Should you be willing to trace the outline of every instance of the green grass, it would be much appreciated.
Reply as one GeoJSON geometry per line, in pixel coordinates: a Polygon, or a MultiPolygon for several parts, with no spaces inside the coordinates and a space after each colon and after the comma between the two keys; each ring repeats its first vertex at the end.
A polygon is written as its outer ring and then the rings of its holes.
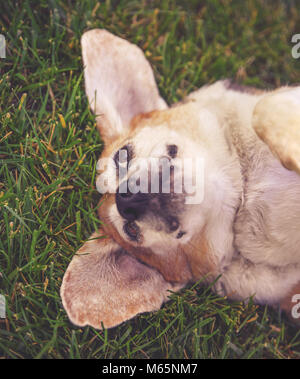
{"type": "Polygon", "coordinates": [[[296,83],[300,74],[300,62],[291,57],[291,36],[300,31],[300,10],[298,1],[170,1],[112,1],[98,2],[94,0],[72,1],[53,0],[47,1],[2,1],[0,12],[0,33],[5,35],[7,43],[7,58],[0,60],[0,236],[0,293],[5,296],[7,303],[7,319],[0,319],[0,358],[146,358],[295,358],[300,356],[300,332],[277,310],[257,306],[250,302],[246,305],[220,298],[199,284],[173,295],[171,300],[158,312],[142,315],[111,330],[99,331],[89,327],[79,329],[69,322],[60,300],[59,290],[64,272],[74,253],[100,224],[95,213],[100,196],[95,189],[95,165],[103,146],[95,128],[95,120],[89,109],[84,92],[80,46],[80,37],[85,30],[97,27],[104,28],[139,45],[145,52],[153,67],[162,96],[171,104],[202,85],[223,78],[232,78],[239,82],[264,88],[271,88],[288,83],[296,83]]]}

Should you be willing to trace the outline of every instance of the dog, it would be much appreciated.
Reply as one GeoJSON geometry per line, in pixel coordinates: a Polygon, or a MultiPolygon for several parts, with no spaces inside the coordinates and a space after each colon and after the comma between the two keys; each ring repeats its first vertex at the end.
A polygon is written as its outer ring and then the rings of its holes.
{"type": "MultiPolygon", "coordinates": [[[[151,67],[140,48],[104,30],[94,29],[83,34],[81,39],[86,93],[91,109],[95,112],[97,125],[105,146],[99,161],[107,163],[98,167],[97,189],[103,187],[106,178],[108,183],[98,211],[102,225],[79,250],[73,258],[64,276],[61,288],[62,303],[70,319],[75,325],[111,328],[141,313],[158,310],[169,298],[170,292],[177,292],[188,284],[201,280],[212,284],[215,292],[230,299],[244,300],[251,297],[259,304],[280,305],[286,312],[291,312],[296,296],[300,291],[300,87],[282,87],[271,92],[234,84],[227,79],[203,87],[187,96],[183,101],[169,107],[159,94],[151,67]],[[183,160],[193,163],[198,158],[202,161],[201,179],[195,187],[201,193],[197,203],[188,191],[163,193],[162,189],[162,168],[158,167],[156,173],[160,187],[155,193],[144,191],[120,191],[120,184],[128,183],[136,171],[134,164],[140,158],[164,158],[170,168],[171,185],[182,175],[183,160]],[[117,181],[121,168],[126,170],[125,180],[117,181]]],[[[195,170],[187,170],[194,180],[195,170]]]]}

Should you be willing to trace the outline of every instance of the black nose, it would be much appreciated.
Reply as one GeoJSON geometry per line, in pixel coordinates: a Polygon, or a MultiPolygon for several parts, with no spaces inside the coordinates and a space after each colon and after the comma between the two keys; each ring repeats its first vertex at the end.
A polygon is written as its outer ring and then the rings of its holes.
{"type": "Polygon", "coordinates": [[[122,217],[129,221],[134,221],[141,217],[146,211],[149,201],[149,194],[139,192],[134,194],[129,192],[124,193],[120,193],[118,189],[116,195],[116,202],[117,208],[119,212],[122,217]]]}

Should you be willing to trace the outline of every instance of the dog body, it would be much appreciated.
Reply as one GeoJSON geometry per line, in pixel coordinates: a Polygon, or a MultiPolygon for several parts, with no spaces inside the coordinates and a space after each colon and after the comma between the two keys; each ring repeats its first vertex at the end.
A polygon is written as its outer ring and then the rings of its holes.
{"type": "MultiPolygon", "coordinates": [[[[213,288],[219,293],[235,299],[245,299],[251,296],[259,303],[284,304],[284,308],[291,309],[291,295],[300,291],[300,234],[298,230],[300,221],[300,176],[286,167],[298,170],[298,145],[292,145],[292,155],[274,138],[279,134],[286,136],[286,119],[293,132],[284,139],[285,145],[298,134],[300,116],[295,108],[299,108],[300,89],[287,87],[271,92],[262,91],[233,85],[228,81],[220,81],[190,94],[184,101],[169,108],[159,95],[149,63],[137,47],[103,30],[94,30],[84,34],[82,41],[86,91],[90,104],[96,115],[98,128],[106,145],[99,161],[107,160],[105,165],[99,164],[98,190],[108,193],[98,211],[104,226],[80,250],[78,255],[74,257],[65,275],[61,291],[63,303],[71,320],[77,325],[114,326],[142,312],[158,309],[168,298],[168,291],[177,291],[188,283],[197,281],[204,277],[208,283],[220,276],[213,288]],[[186,192],[142,191],[140,177],[147,178],[146,191],[155,183],[153,177],[149,178],[149,162],[138,168],[137,162],[145,158],[164,159],[172,169],[169,178],[174,186],[182,181],[183,173],[195,183],[195,171],[182,164],[185,159],[194,162],[200,157],[201,161],[200,179],[194,187],[198,201],[186,192]],[[140,174],[136,193],[121,192],[121,185],[136,182],[136,171],[140,174]],[[126,172],[120,181],[120,173],[125,166],[126,172]],[[270,122],[273,130],[268,133],[270,122]],[[125,158],[120,155],[125,151],[125,158]]],[[[162,187],[164,182],[162,170],[156,166],[154,173],[162,187]]]]}
{"type": "MultiPolygon", "coordinates": [[[[262,303],[275,304],[279,302],[299,280],[300,258],[299,246],[300,238],[299,228],[300,222],[300,206],[298,201],[300,194],[300,178],[298,174],[283,167],[280,161],[274,157],[268,146],[259,139],[254,129],[253,120],[253,113],[258,102],[271,93],[235,87],[231,88],[230,82],[223,81],[202,89],[187,97],[196,102],[201,109],[202,104],[211,109],[219,117],[220,132],[224,134],[228,148],[235,157],[238,168],[238,178],[232,178],[232,182],[239,182],[242,188],[237,199],[238,205],[232,224],[233,244],[226,252],[225,265],[220,261],[220,272],[222,276],[217,284],[218,291],[234,298],[244,299],[254,294],[257,302],[262,303]]],[[[277,111],[276,108],[264,109],[264,113],[277,111]]]]}

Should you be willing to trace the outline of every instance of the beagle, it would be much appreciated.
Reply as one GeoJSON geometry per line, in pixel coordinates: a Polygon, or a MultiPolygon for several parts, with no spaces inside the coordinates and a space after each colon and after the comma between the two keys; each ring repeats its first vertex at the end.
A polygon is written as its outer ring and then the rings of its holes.
{"type": "Polygon", "coordinates": [[[171,293],[203,278],[208,283],[216,282],[213,287],[218,294],[241,300],[251,297],[259,304],[279,305],[289,313],[293,306],[293,296],[300,292],[300,87],[284,87],[270,92],[235,85],[226,79],[193,92],[181,102],[169,107],[159,94],[151,67],[140,48],[104,30],[96,29],[84,33],[81,40],[84,66],[85,88],[89,103],[96,116],[97,126],[105,145],[97,167],[99,171],[96,186],[103,195],[99,215],[102,225],[75,254],[64,276],[61,291],[63,305],[71,321],[78,326],[90,325],[96,328],[113,327],[141,313],[158,310],[171,293]],[[190,182],[190,188],[184,188],[182,182],[190,182]]]}

